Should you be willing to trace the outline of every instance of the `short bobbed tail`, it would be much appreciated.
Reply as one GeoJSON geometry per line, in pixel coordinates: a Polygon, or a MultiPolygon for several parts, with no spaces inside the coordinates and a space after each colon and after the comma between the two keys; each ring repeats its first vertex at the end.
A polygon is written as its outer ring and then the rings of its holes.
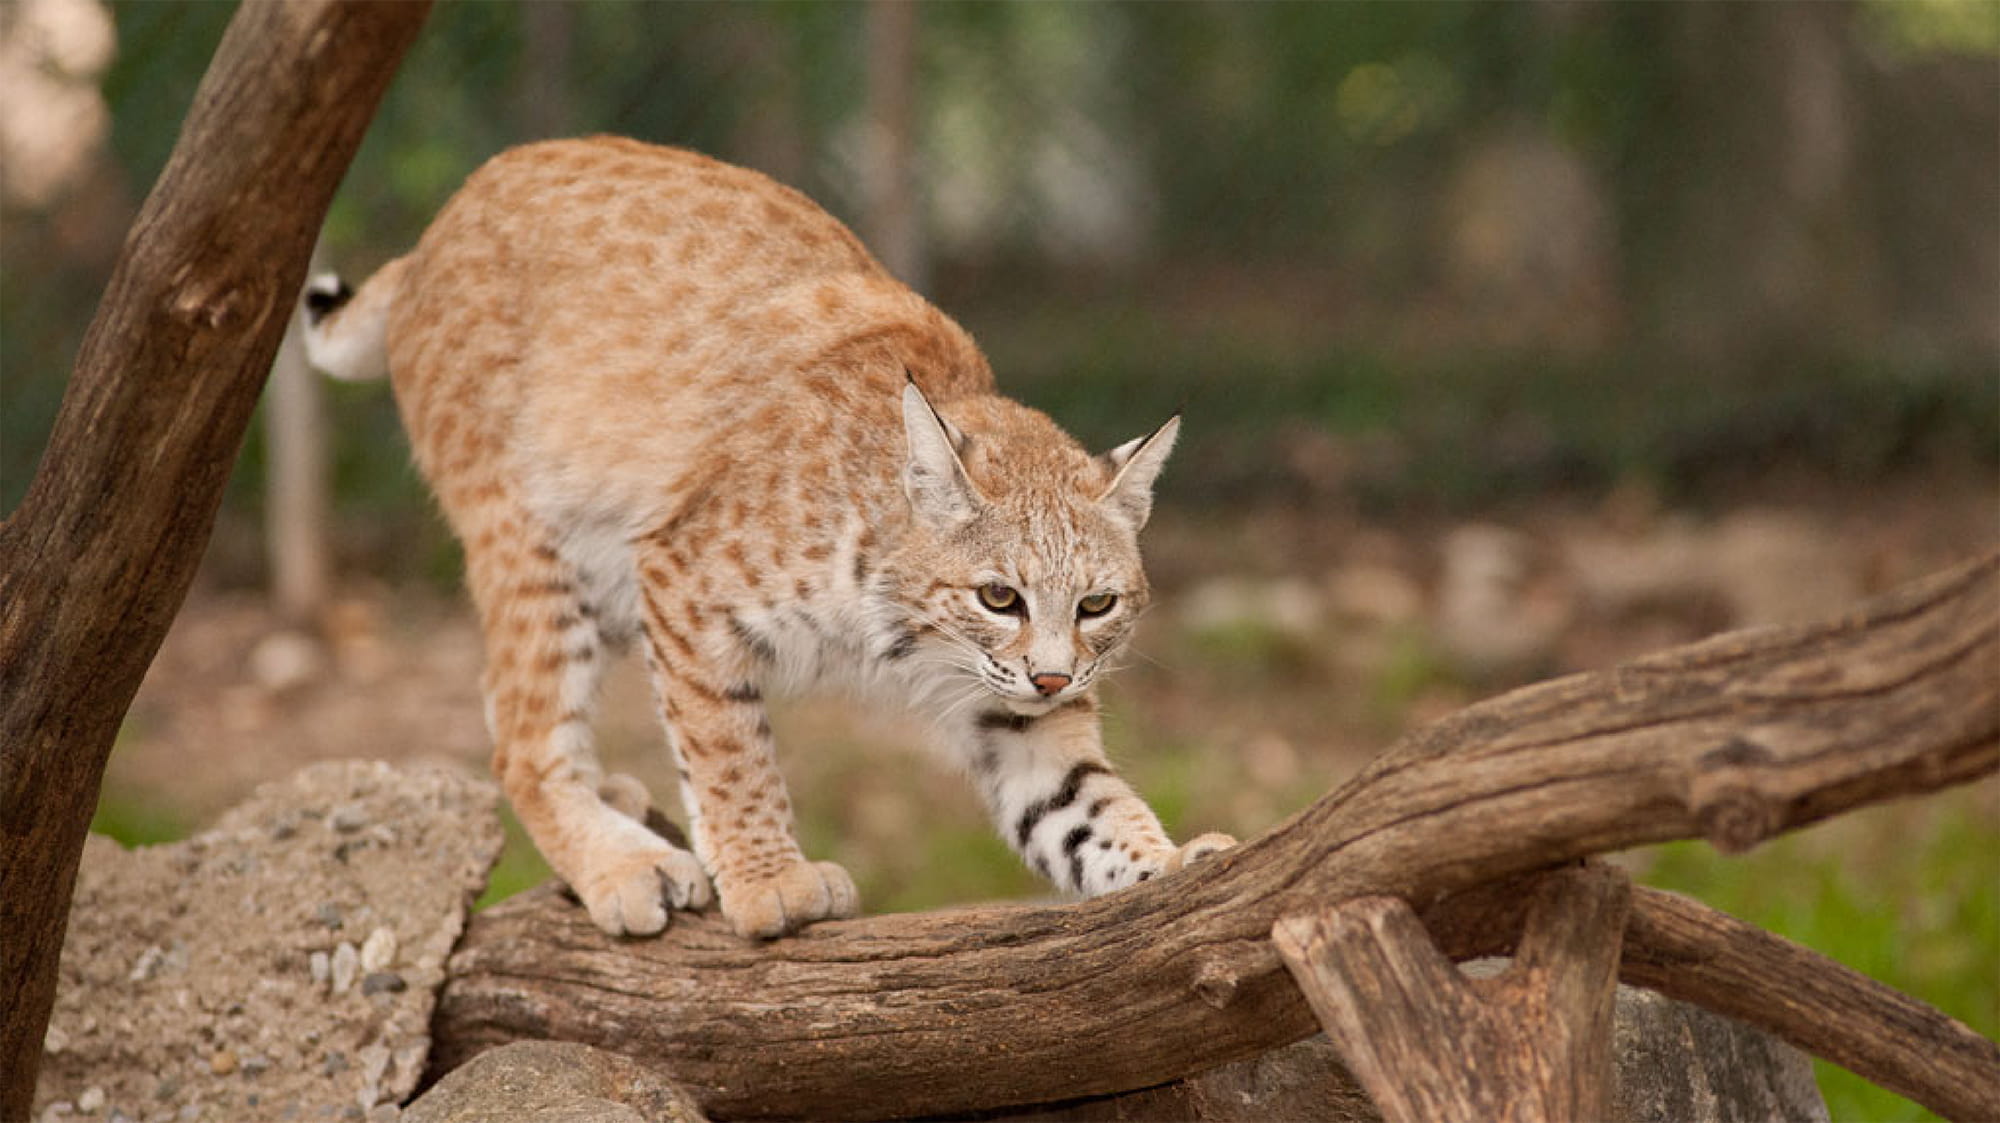
{"type": "Polygon", "coordinates": [[[356,291],[336,274],[322,274],[309,280],[302,298],[306,327],[304,339],[308,362],[338,380],[357,381],[380,378],[388,374],[387,339],[389,315],[398,293],[405,260],[398,258],[376,272],[356,291]]]}

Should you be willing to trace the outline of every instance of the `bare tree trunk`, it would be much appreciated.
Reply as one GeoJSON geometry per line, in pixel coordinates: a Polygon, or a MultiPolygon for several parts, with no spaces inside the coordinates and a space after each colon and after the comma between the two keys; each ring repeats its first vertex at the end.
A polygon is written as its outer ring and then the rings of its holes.
{"type": "MultiPolygon", "coordinates": [[[[524,1037],[585,1041],[657,1064],[722,1117],[889,1117],[982,1110],[1144,1088],[1301,1038],[1317,1027],[1269,941],[1273,923],[1363,896],[1398,896],[1424,912],[1457,894],[1606,851],[1695,836],[1732,851],[1856,807],[1967,781],[2000,767],[2000,554],[1904,589],[1831,624],[1728,634],[1604,672],[1563,679],[1491,699],[1404,740],[1343,787],[1263,837],[1180,874],[1070,907],[980,908],[823,924],[775,944],[746,944],[713,917],[683,917],[659,940],[613,941],[553,894],[531,894],[478,915],[471,924],[434,1019],[435,1064],[445,1069],[487,1046],[524,1037]]],[[[1636,894],[1624,962],[1649,965],[1646,986],[1733,1014],[1798,1044],[1838,1042],[1858,1072],[1951,1114],[2000,1117],[2000,1050],[1956,1022],[1771,936],[1748,942],[1726,924],[1646,924],[1662,895],[1636,894]],[[1811,1001],[1774,992],[1812,974],[1811,1001]],[[1854,1021],[1831,1025],[1829,1011],[1854,1012],[1854,1021]],[[1913,1050],[1881,1039],[1916,1034],[1913,1050]]],[[[1442,948],[1456,959],[1493,932],[1439,924],[1442,948]]]]}
{"type": "Polygon", "coordinates": [[[515,87],[519,123],[524,136],[530,140],[566,136],[573,126],[572,85],[570,78],[570,57],[574,39],[577,5],[563,0],[519,0],[522,29],[522,52],[518,62],[515,87]]]}
{"type": "Polygon", "coordinates": [[[287,327],[272,367],[265,399],[266,479],[265,521],[267,552],[274,605],[281,619],[293,627],[315,624],[326,605],[332,580],[326,528],[330,515],[327,426],[324,387],[305,359],[299,316],[287,319],[287,327]]]}
{"type": "Polygon", "coordinates": [[[243,4],[234,17],[195,99],[171,158],[138,217],[83,344],[46,453],[21,507],[0,528],[0,928],[0,1120],[24,1119],[31,1103],[76,868],[109,749],[133,694],[185,593],[209,533],[227,475],[300,286],[320,220],[389,79],[428,11],[427,3],[299,2],[243,4]]]}
{"type": "Polygon", "coordinates": [[[916,182],[916,81],[919,10],[914,0],[870,0],[867,9],[867,72],[868,199],[867,240],[893,275],[917,291],[925,291],[929,282],[923,215],[916,182]]]}

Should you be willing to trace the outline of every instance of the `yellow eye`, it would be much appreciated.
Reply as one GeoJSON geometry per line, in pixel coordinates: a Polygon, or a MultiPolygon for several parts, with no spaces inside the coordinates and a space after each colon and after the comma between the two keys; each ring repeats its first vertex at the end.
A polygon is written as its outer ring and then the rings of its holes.
{"type": "Polygon", "coordinates": [[[1114,594],[1101,592],[1088,595],[1080,599],[1078,603],[1079,615],[1086,617],[1102,616],[1115,605],[1117,599],[1114,594]]]}
{"type": "Polygon", "coordinates": [[[978,598],[984,607],[996,613],[1012,613],[1020,611],[1021,601],[1019,593],[1014,589],[1004,584],[993,582],[979,587],[977,591],[978,598]]]}

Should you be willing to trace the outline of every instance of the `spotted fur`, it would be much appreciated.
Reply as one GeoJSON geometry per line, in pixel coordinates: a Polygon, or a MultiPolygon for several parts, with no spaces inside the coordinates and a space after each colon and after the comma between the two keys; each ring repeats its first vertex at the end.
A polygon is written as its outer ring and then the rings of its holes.
{"type": "Polygon", "coordinates": [[[417,460],[463,546],[488,653],[484,684],[496,771],[525,828],[605,931],[649,934],[714,893],[738,932],[767,937],[858,909],[849,875],[800,853],[762,702],[767,692],[835,685],[931,715],[943,749],[972,775],[999,829],[1027,862],[1065,890],[1094,895],[1131,884],[1228,843],[1216,835],[1177,849],[1144,803],[1107,766],[1093,691],[1149,598],[1136,541],[1178,422],[1098,457],[1085,453],[1048,418],[996,394],[986,360],[963,329],[888,275],[844,227],[801,195],[754,173],[681,151],[600,138],[529,145],[495,157],[448,203],[414,249],[352,292],[332,278],[308,289],[310,354],[339,377],[390,375],[417,460]],[[592,753],[591,712],[605,661],[635,641],[650,668],[694,841],[692,856],[641,825],[646,801],[628,777],[604,777],[592,753]]]}

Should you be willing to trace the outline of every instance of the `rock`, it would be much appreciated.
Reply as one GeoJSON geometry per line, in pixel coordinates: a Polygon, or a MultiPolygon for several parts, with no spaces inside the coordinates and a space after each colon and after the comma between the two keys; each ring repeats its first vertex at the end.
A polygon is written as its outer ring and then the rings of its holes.
{"type": "Polygon", "coordinates": [[[1291,579],[1260,581],[1244,578],[1217,578],[1195,587],[1183,597],[1179,615],[1184,626],[1195,631],[1226,631],[1248,627],[1296,639],[1309,639],[1317,633],[1325,613],[1324,598],[1318,589],[1303,580],[1291,579]]]}
{"type": "Polygon", "coordinates": [[[179,843],[129,850],[93,835],[84,850],[35,1100],[37,1119],[60,1104],[97,1103],[97,1119],[339,1119],[351,1107],[357,1119],[412,1092],[427,1056],[429,1019],[450,951],[502,842],[493,787],[455,767],[339,762],[317,765],[261,789],[203,833],[179,843]],[[346,934],[367,932],[403,986],[362,980],[362,952],[325,921],[339,918],[346,934]]]}
{"type": "Polygon", "coordinates": [[[381,972],[393,963],[397,948],[397,941],[394,931],[386,927],[377,927],[367,937],[360,950],[359,961],[363,970],[370,972],[381,972]]]}
{"type": "MultiPolygon", "coordinates": [[[[1829,1116],[1813,1079],[1810,1059],[1797,1050],[1747,1026],[1641,989],[1619,986],[1616,998],[1612,1119],[1620,1123],[1720,1123],[1727,1120],[1753,1119],[1794,1123],[1824,1123],[1829,1116]]],[[[1309,1119],[1324,1123],[1379,1123],[1380,1114],[1345,1069],[1336,1050],[1323,1034],[1156,1088],[1126,1094],[988,1114],[990,1120],[1060,1120],[1066,1123],[1177,1120],[1199,1123],[1260,1123],[1272,1119],[1309,1119]]],[[[1484,960],[1465,965],[1468,975],[1489,976],[1504,968],[1505,960],[1484,960]]]]}
{"type": "Polygon", "coordinates": [[[359,955],[356,948],[350,943],[342,941],[336,947],[331,958],[331,992],[335,995],[344,994],[350,989],[359,971],[359,955]]]}
{"type": "Polygon", "coordinates": [[[694,1100],[674,1083],[629,1058],[572,1042],[514,1042],[482,1053],[450,1073],[404,1109],[401,1123],[707,1123],[694,1100]]]}
{"type": "Polygon", "coordinates": [[[270,693],[282,693],[304,685],[322,676],[326,671],[327,659],[319,643],[304,632],[286,630],[272,633],[261,640],[252,648],[248,661],[249,676],[270,693]]]}
{"type": "Polygon", "coordinates": [[[1806,1054],[1755,1029],[1698,1007],[1669,1000],[1652,991],[1621,986],[1617,992],[1614,1049],[1616,1068],[1613,1102],[1614,1116],[1629,1123],[1676,1123],[1683,1120],[1738,1119],[1782,1120],[1788,1123],[1823,1123],[1830,1118],[1806,1054]]]}
{"type": "Polygon", "coordinates": [[[1435,631],[1438,642],[1466,672],[1480,677],[1517,675],[1537,669],[1551,659],[1558,638],[1573,614],[1573,606],[1562,584],[1552,576],[1533,539],[1519,531],[1491,524],[1468,524],[1453,530],[1442,542],[1435,631]]]}

